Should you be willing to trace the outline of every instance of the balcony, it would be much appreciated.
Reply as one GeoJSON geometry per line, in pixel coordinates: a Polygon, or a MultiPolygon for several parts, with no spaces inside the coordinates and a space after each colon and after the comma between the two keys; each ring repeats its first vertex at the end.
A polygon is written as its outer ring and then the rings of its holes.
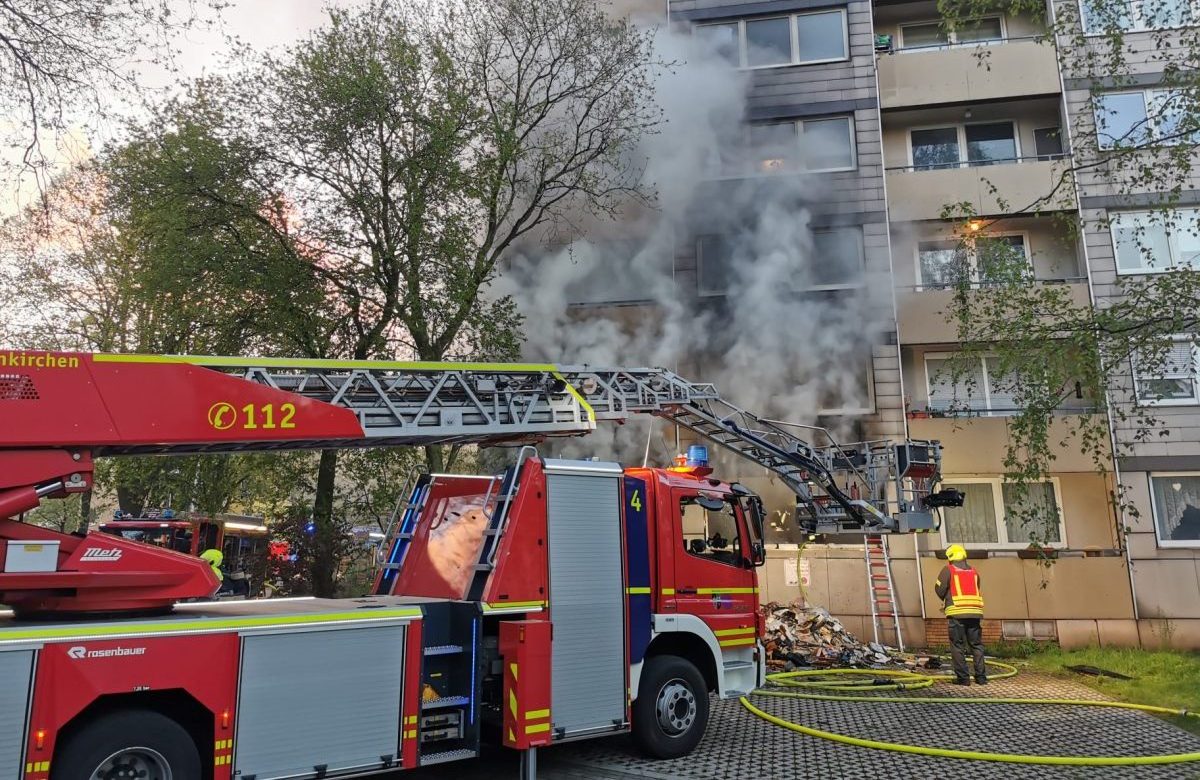
{"type": "Polygon", "coordinates": [[[940,46],[927,49],[904,49],[878,57],[879,99],[884,110],[947,104],[980,102],[1019,97],[1059,94],[1061,89],[1055,52],[1051,45],[1027,38],[1012,39],[983,46],[975,45],[940,46]]]}
{"type": "MultiPolygon", "coordinates": [[[[951,343],[957,341],[958,336],[955,324],[948,322],[945,313],[950,306],[955,292],[950,289],[922,289],[912,286],[896,287],[896,298],[899,338],[903,345],[951,343]]],[[[1084,307],[1088,305],[1089,299],[1086,278],[1039,281],[1035,284],[1059,284],[1068,286],[1069,298],[1072,305],[1084,307]]]]}
{"type": "Polygon", "coordinates": [[[1023,157],[983,166],[968,166],[928,169],[919,169],[909,166],[885,169],[890,220],[897,222],[940,219],[947,204],[968,204],[975,215],[992,216],[1038,211],[1070,210],[1074,208],[1073,191],[1061,180],[1068,160],[1043,157],[1023,157]]]}

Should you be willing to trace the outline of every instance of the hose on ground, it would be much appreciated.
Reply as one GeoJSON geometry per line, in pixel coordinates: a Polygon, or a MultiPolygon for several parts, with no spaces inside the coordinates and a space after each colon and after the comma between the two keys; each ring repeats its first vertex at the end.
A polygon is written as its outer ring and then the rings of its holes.
{"type": "MultiPolygon", "coordinates": [[[[809,692],[762,689],[754,691],[751,695],[833,701],[932,704],[989,704],[1056,705],[1104,707],[1200,718],[1200,713],[1151,705],[1107,701],[1046,698],[892,696],[846,695],[840,692],[857,691],[917,690],[954,679],[952,675],[936,675],[904,670],[847,669],[785,671],[767,676],[769,682],[785,688],[798,688],[809,692]],[[833,693],[815,693],[810,691],[833,691],[833,693]],[[890,682],[878,682],[883,677],[890,682]]],[[[952,749],[866,739],[817,729],[772,715],[753,705],[747,697],[741,697],[740,702],[752,714],[775,725],[803,734],[854,746],[928,756],[1012,763],[1081,766],[1118,766],[1171,764],[1200,761],[1200,752],[1141,756],[1053,756],[952,749]]],[[[989,666],[999,668],[999,673],[989,675],[989,681],[1015,676],[1019,671],[1011,665],[989,660],[989,666]]]]}

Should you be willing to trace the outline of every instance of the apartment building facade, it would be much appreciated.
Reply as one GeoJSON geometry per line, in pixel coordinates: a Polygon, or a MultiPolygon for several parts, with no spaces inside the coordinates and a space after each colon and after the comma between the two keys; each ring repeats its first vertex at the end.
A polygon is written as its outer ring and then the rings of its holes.
{"type": "MultiPolygon", "coordinates": [[[[1099,305],[1119,293],[1118,276],[1161,271],[1152,260],[1136,260],[1121,233],[1156,196],[1117,189],[1098,166],[1075,187],[1054,188],[1073,159],[1072,139],[1095,129],[1095,80],[1061,69],[1057,50],[1037,20],[999,10],[958,31],[944,29],[934,0],[671,0],[636,4],[641,12],[666,13],[750,78],[746,137],[767,149],[746,170],[711,181],[711,203],[728,204],[722,189],[754,187],[762,204],[782,177],[806,176],[817,182],[811,202],[794,204],[811,212],[811,229],[835,239],[815,243],[818,261],[862,269],[860,282],[807,293],[841,296],[885,311],[892,321],[871,346],[866,403],[830,411],[821,419],[868,437],[909,436],[943,441],[945,482],[968,495],[963,509],[947,510],[939,533],[890,539],[896,595],[906,644],[945,643],[944,620],[932,588],[945,544],[963,543],[986,583],[989,638],[1057,640],[1067,646],[1093,644],[1200,647],[1200,516],[1200,451],[1200,384],[1194,366],[1168,378],[1171,398],[1157,400],[1167,435],[1118,449],[1105,476],[1069,437],[1055,452],[1054,471],[1031,494],[1058,509],[1058,529],[1038,530],[1053,551],[1051,565],[1029,549],[1030,530],[1014,510],[1003,461],[1015,401],[985,356],[969,381],[951,382],[944,368],[958,349],[956,330],[944,313],[951,300],[950,268],[965,261],[978,288],[987,289],[986,255],[997,247],[1027,256],[1034,285],[1059,285],[1079,305],[1099,305]],[[825,166],[779,165],[779,144],[821,140],[825,166]],[[986,229],[962,241],[963,219],[947,219],[947,204],[966,204],[986,229]],[[1118,513],[1109,499],[1119,479],[1136,510],[1118,513]],[[1064,216],[1077,220],[1080,230],[1064,230],[1064,216]]],[[[862,545],[850,539],[822,539],[805,545],[786,530],[789,496],[770,480],[750,472],[736,475],[765,495],[778,520],[772,534],[763,597],[781,601],[799,598],[827,608],[861,636],[873,634],[862,545]]],[[[703,302],[721,299],[717,272],[727,208],[719,205],[681,232],[672,262],[681,295],[703,302]]],[[[1130,374],[1107,399],[1068,398],[1050,438],[1062,440],[1071,415],[1108,415],[1109,404],[1141,404],[1131,364],[1130,374]]],[[[1114,99],[1151,106],[1161,73],[1146,62],[1114,99]]],[[[1183,236],[1165,236],[1157,243],[1176,260],[1191,251],[1183,236]]],[[[1132,441],[1136,432],[1114,426],[1114,434],[1132,441]]],[[[693,371],[707,376],[703,356],[697,357],[693,371]]],[[[1193,191],[1181,205],[1200,205],[1193,191]]]]}

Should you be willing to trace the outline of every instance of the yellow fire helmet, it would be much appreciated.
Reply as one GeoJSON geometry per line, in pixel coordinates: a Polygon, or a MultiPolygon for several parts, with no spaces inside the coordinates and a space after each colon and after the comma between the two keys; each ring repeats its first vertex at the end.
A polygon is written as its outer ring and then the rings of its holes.
{"type": "Polygon", "coordinates": [[[209,565],[215,568],[223,564],[223,555],[222,551],[215,549],[210,549],[203,552],[199,555],[201,559],[209,563],[209,565]]]}
{"type": "Polygon", "coordinates": [[[945,553],[947,560],[951,562],[955,562],[965,560],[967,557],[967,553],[964,547],[959,544],[951,544],[946,548],[945,553]]]}

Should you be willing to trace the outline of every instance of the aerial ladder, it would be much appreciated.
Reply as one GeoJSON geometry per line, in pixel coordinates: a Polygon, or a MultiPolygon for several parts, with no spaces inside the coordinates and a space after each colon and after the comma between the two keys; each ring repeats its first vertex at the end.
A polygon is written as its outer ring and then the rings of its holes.
{"type": "Polygon", "coordinates": [[[152,553],[130,544],[124,554],[134,567],[89,558],[87,538],[30,526],[15,519],[46,499],[89,490],[94,457],[449,444],[512,446],[588,434],[602,422],[622,423],[641,414],[669,421],[768,470],[795,493],[799,526],[805,533],[891,534],[931,530],[937,507],[962,504],[955,491],[939,491],[941,448],[937,441],[883,441],[814,445],[796,435],[792,426],[763,418],[724,399],[712,384],[691,382],[666,369],[495,363],[435,363],[0,351],[0,519],[0,540],[16,546],[47,540],[57,544],[58,566],[52,571],[0,573],[0,600],[29,613],[161,608],[202,587],[207,572],[200,567],[185,570],[170,556],[151,561],[152,553]]]}

